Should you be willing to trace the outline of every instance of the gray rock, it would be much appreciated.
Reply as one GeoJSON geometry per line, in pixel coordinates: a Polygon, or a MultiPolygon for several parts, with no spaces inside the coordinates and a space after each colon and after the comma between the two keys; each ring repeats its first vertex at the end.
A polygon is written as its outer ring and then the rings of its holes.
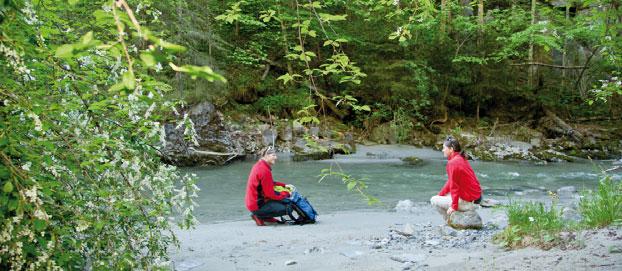
{"type": "Polygon", "coordinates": [[[560,232],[559,235],[559,237],[562,241],[569,242],[576,240],[576,234],[572,232],[560,232]]]}
{"type": "Polygon", "coordinates": [[[446,236],[457,237],[458,235],[458,231],[448,226],[442,226],[439,231],[440,231],[440,234],[446,236]]]}
{"type": "Polygon", "coordinates": [[[426,240],[425,242],[425,245],[430,246],[436,246],[440,244],[440,241],[436,240],[432,240],[434,239],[430,240],[426,240]]]}
{"type": "Polygon", "coordinates": [[[610,246],[609,249],[609,253],[622,253],[622,246],[616,245],[612,246],[610,246]]]}
{"type": "Polygon", "coordinates": [[[280,135],[280,139],[281,139],[284,141],[291,141],[293,137],[293,133],[292,128],[290,125],[285,126],[285,127],[280,135]]]}
{"type": "Polygon", "coordinates": [[[295,134],[295,135],[299,135],[304,134],[305,127],[299,123],[298,122],[294,122],[292,127],[295,134]]]}
{"type": "Polygon", "coordinates": [[[293,260],[290,260],[285,262],[285,266],[293,265],[297,264],[297,262],[293,260]]]}
{"type": "Polygon", "coordinates": [[[273,145],[273,144],[276,140],[276,134],[274,130],[269,128],[262,131],[262,137],[264,145],[273,145]]]}
{"type": "Polygon", "coordinates": [[[314,246],[314,247],[311,248],[304,251],[304,254],[319,253],[323,253],[324,251],[324,249],[320,248],[314,246]]]}
{"type": "Polygon", "coordinates": [[[161,148],[162,158],[167,163],[179,166],[191,166],[211,164],[214,165],[221,165],[237,157],[243,156],[247,149],[253,148],[252,144],[252,135],[235,131],[229,123],[225,122],[224,116],[216,110],[214,105],[208,102],[202,102],[181,113],[180,115],[187,115],[194,125],[198,146],[193,142],[186,140],[184,133],[186,129],[185,125],[178,126],[177,123],[164,123],[165,140],[166,144],[161,148]]]}
{"type": "Polygon", "coordinates": [[[493,207],[501,205],[501,202],[497,200],[488,198],[484,199],[483,199],[480,204],[483,207],[493,207]]]}
{"type": "Polygon", "coordinates": [[[405,163],[409,165],[416,166],[424,164],[424,161],[421,159],[415,156],[411,156],[409,157],[405,157],[400,159],[405,163]]]}
{"type": "Polygon", "coordinates": [[[409,223],[404,226],[403,233],[407,235],[413,235],[415,233],[415,229],[413,225],[409,223]]]}
{"type": "Polygon", "coordinates": [[[450,216],[448,220],[448,225],[454,228],[459,229],[481,229],[483,225],[482,220],[478,213],[474,211],[458,212],[460,211],[453,212],[450,216]]]}
{"type": "Polygon", "coordinates": [[[312,137],[317,138],[318,138],[320,129],[318,128],[320,127],[311,127],[309,131],[309,133],[312,137]]]}

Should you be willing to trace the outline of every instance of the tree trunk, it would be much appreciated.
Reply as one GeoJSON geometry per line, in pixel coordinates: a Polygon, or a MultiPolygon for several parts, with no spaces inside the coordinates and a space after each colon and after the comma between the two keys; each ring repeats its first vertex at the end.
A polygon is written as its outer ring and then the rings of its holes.
{"type": "MultiPolygon", "coordinates": [[[[282,18],[280,21],[280,22],[283,41],[284,55],[287,55],[289,52],[289,46],[285,24],[284,23],[282,18]]],[[[294,74],[292,66],[290,61],[286,61],[287,68],[288,72],[290,75],[294,74]]]]}
{"type": "Polygon", "coordinates": [[[447,0],[441,0],[441,15],[440,30],[441,34],[444,34],[446,29],[446,12],[447,0]]]}
{"type": "MultiPolygon", "coordinates": [[[[530,64],[528,71],[528,83],[529,87],[533,87],[535,70],[535,66],[531,65],[530,64]]],[[[530,38],[528,57],[528,61],[531,63],[535,62],[534,61],[534,46],[533,37],[530,38]]],[[[535,25],[536,21],[536,0],[531,0],[531,26],[535,25]]]]}
{"type": "MultiPolygon", "coordinates": [[[[568,64],[567,61],[568,42],[567,39],[564,39],[564,43],[562,55],[562,66],[564,67],[568,64]]],[[[562,87],[562,90],[565,89],[566,73],[566,69],[562,69],[562,79],[561,83],[562,87]]],[[[570,4],[568,3],[567,2],[566,9],[566,13],[565,15],[566,21],[569,21],[570,8],[570,4]]]]}

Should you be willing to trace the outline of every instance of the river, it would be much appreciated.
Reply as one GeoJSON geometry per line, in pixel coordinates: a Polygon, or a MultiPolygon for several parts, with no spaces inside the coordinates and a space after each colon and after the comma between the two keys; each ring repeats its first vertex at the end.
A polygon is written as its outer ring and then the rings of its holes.
{"type": "MultiPolygon", "coordinates": [[[[379,145],[377,146],[358,146],[357,153],[349,155],[339,155],[330,160],[299,162],[293,162],[287,154],[279,154],[279,159],[273,169],[275,180],[294,184],[302,194],[308,198],[320,215],[337,211],[359,209],[392,209],[399,200],[408,199],[415,202],[425,202],[439,191],[447,177],[445,170],[446,161],[441,152],[426,148],[397,145],[379,145]],[[367,192],[380,200],[381,204],[371,206],[358,194],[348,191],[339,178],[331,177],[318,182],[321,170],[328,167],[341,168],[345,173],[357,178],[364,178],[368,186],[367,192]],[[416,156],[424,160],[423,165],[413,166],[404,164],[399,157],[416,156]]],[[[600,175],[600,167],[606,168],[611,165],[611,161],[595,161],[582,160],[572,163],[567,162],[542,164],[527,161],[493,162],[470,161],[484,190],[484,197],[503,200],[512,199],[536,199],[548,196],[546,191],[555,191],[562,186],[574,186],[579,190],[596,188],[600,175]]],[[[215,223],[248,219],[249,214],[244,205],[245,188],[248,174],[255,160],[235,162],[221,167],[202,167],[182,168],[183,172],[197,174],[197,186],[201,189],[195,214],[201,223],[215,223]]],[[[622,176],[619,171],[612,178],[620,180],[622,176]]]]}

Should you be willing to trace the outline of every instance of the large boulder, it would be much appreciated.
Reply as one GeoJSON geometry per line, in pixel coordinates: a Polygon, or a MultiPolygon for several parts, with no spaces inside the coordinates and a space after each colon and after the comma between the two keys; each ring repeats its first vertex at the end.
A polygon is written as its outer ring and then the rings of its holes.
{"type": "Polygon", "coordinates": [[[464,212],[457,211],[452,213],[448,220],[448,225],[456,229],[481,229],[483,225],[482,220],[478,213],[473,210],[464,212]]]}
{"type": "Polygon", "coordinates": [[[234,131],[224,120],[223,114],[216,110],[215,106],[209,102],[202,102],[190,108],[181,114],[187,114],[192,121],[196,132],[196,137],[198,145],[188,139],[184,133],[186,129],[185,125],[179,125],[172,123],[164,124],[166,145],[161,149],[161,157],[165,162],[179,166],[214,165],[221,165],[236,158],[244,156],[245,142],[256,141],[249,138],[239,131],[234,131]]]}

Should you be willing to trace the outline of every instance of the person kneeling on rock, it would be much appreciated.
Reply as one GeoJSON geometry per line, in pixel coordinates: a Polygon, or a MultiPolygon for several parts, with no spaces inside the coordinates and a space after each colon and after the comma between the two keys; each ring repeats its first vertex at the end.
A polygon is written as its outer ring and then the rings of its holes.
{"type": "Polygon", "coordinates": [[[442,151],[444,156],[447,157],[448,161],[446,168],[448,179],[443,187],[438,194],[430,199],[431,204],[441,213],[446,221],[454,211],[467,211],[474,210],[476,206],[475,204],[479,204],[481,200],[481,187],[472,168],[466,158],[457,139],[450,136],[444,142],[442,151]]]}
{"type": "Polygon", "coordinates": [[[274,181],[271,172],[271,168],[276,162],[277,156],[273,147],[269,146],[261,151],[261,157],[257,163],[253,166],[249,175],[246,190],[245,203],[248,210],[252,213],[251,217],[255,222],[257,226],[265,226],[265,222],[278,223],[283,223],[275,218],[283,216],[287,214],[287,204],[281,201],[290,197],[290,194],[287,189],[276,189],[281,191],[279,192],[275,191],[275,187],[291,187],[283,183],[274,181]]]}

